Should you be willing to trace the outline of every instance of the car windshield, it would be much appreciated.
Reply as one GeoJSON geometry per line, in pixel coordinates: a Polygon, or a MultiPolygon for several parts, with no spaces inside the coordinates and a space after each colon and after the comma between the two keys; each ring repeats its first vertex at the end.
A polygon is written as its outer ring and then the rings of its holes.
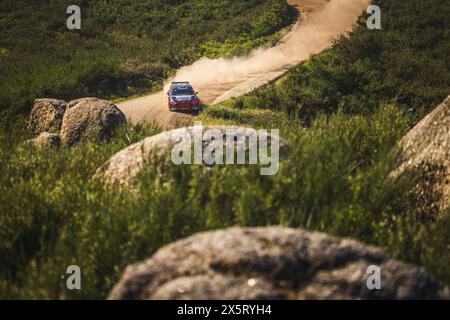
{"type": "Polygon", "coordinates": [[[172,93],[172,95],[194,95],[194,91],[193,90],[191,87],[180,87],[176,88],[173,88],[172,93]]]}

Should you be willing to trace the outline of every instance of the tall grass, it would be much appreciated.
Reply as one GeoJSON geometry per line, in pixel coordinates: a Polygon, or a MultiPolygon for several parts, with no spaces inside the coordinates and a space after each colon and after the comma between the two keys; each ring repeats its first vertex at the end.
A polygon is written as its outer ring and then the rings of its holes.
{"type": "Polygon", "coordinates": [[[336,41],[331,49],[315,56],[310,60],[291,69],[286,77],[276,83],[264,87],[241,98],[241,105],[245,108],[264,108],[283,111],[303,121],[310,122],[320,113],[332,114],[340,109],[349,114],[368,114],[376,110],[381,103],[394,103],[405,112],[411,112],[416,122],[448,96],[450,84],[450,65],[447,60],[450,55],[449,35],[450,31],[450,16],[446,13],[450,11],[450,1],[433,1],[413,0],[409,1],[377,0],[372,2],[382,7],[382,30],[369,30],[366,25],[366,15],[361,16],[358,24],[349,37],[342,37],[336,41]]]}
{"type": "MultiPolygon", "coordinates": [[[[50,11],[49,24],[37,24],[41,33],[59,41],[34,41],[37,54],[30,52],[30,39],[16,34],[27,30],[27,18],[12,29],[11,18],[28,16],[31,6],[27,1],[1,2],[0,26],[5,35],[0,42],[0,66],[4,75],[0,84],[0,105],[9,108],[0,118],[0,298],[104,298],[126,265],[148,257],[163,245],[200,231],[233,226],[261,226],[277,224],[322,231],[339,236],[351,237],[383,248],[400,259],[423,266],[444,283],[450,284],[450,212],[431,220],[415,192],[418,177],[408,174],[395,178],[391,174],[402,157],[396,143],[418,119],[448,93],[448,27],[447,2],[418,1],[404,2],[389,0],[375,1],[383,7],[383,32],[366,30],[363,19],[351,37],[340,39],[332,49],[293,69],[283,80],[240,98],[207,109],[201,119],[209,123],[227,123],[278,128],[291,147],[283,156],[279,174],[263,177],[256,166],[217,166],[208,171],[200,166],[175,166],[165,157],[150,159],[140,176],[138,193],[106,187],[91,179],[96,170],[112,155],[126,146],[161,130],[153,125],[140,125],[121,132],[109,143],[90,142],[71,148],[41,151],[22,144],[28,137],[23,120],[10,121],[12,114],[28,106],[30,100],[41,95],[69,98],[87,93],[102,96],[126,94],[134,91],[133,87],[158,81],[174,68],[195,59],[201,52],[215,55],[250,47],[247,35],[270,36],[290,19],[277,19],[277,5],[285,1],[181,1],[152,1],[157,5],[150,8],[147,1],[91,1],[86,27],[80,34],[62,31],[53,10],[44,10],[48,2],[41,3],[30,21],[38,21],[50,11]],[[66,266],[78,264],[82,271],[82,291],[67,291],[64,278],[66,266]],[[196,40],[179,50],[179,38],[196,40]],[[209,45],[215,41],[224,45],[213,51],[209,45]],[[45,51],[49,48],[59,55],[47,57],[45,51]],[[72,54],[72,44],[79,44],[79,53],[72,54]],[[170,12],[170,21],[161,12],[170,12]],[[125,57],[140,58],[127,62],[125,57]]],[[[50,5],[63,9],[64,1],[54,1],[50,5]]]]}

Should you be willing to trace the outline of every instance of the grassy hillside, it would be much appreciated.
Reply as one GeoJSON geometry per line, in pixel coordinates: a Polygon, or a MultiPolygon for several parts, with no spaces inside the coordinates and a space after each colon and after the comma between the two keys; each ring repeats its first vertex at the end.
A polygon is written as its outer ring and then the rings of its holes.
{"type": "Polygon", "coordinates": [[[0,4],[0,109],[7,109],[13,112],[27,112],[33,99],[46,96],[69,99],[84,96],[94,96],[108,98],[146,92],[159,88],[163,79],[174,69],[192,62],[203,55],[225,55],[245,52],[253,47],[272,40],[275,33],[292,22],[296,13],[282,0],[221,0],[217,1],[201,0],[134,0],[95,1],[83,0],[74,1],[62,0],[51,1],[15,0],[4,0],[0,4]],[[82,27],[80,31],[69,31],[66,26],[66,8],[72,4],[80,5],[82,12],[82,27]]]}

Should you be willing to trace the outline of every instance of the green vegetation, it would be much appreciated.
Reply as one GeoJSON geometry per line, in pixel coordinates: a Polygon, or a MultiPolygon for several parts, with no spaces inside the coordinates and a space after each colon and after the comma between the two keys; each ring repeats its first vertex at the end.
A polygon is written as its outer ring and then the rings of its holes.
{"type": "MultiPolygon", "coordinates": [[[[448,2],[413,0],[409,1],[383,0],[378,2],[383,8],[383,31],[369,31],[361,24],[348,39],[342,38],[331,49],[296,67],[284,79],[245,96],[208,109],[200,116],[204,122],[245,124],[257,127],[281,128],[281,135],[288,140],[291,149],[283,156],[279,174],[271,177],[262,176],[256,166],[217,166],[207,172],[198,166],[177,166],[161,158],[155,159],[141,175],[139,194],[106,188],[91,179],[96,169],[118,150],[160,130],[155,125],[137,126],[117,133],[117,137],[108,144],[93,142],[56,151],[31,149],[20,144],[27,136],[23,121],[12,122],[2,117],[0,142],[0,298],[104,298],[127,265],[148,257],[163,245],[200,231],[236,225],[257,226],[277,224],[323,231],[334,235],[350,237],[382,247],[398,258],[422,266],[444,283],[450,285],[450,213],[424,212],[414,188],[419,177],[406,174],[396,179],[390,174],[402,159],[396,143],[426,111],[430,110],[449,93],[449,43],[448,2]],[[83,273],[83,290],[75,292],[65,289],[61,276],[69,264],[79,264],[83,273]]],[[[121,20],[119,13],[114,20],[115,28],[108,35],[123,45],[124,57],[146,41],[135,33],[136,42],[116,40],[132,36],[119,33],[129,19],[121,20]]],[[[68,86],[61,65],[32,84],[35,94],[45,84],[58,89],[77,87],[68,86]]],[[[230,20],[210,23],[212,31],[206,35],[197,35],[198,43],[208,44],[215,30],[223,36],[219,41],[226,44],[228,35],[239,25],[230,20]]],[[[197,50],[200,45],[179,53],[173,67],[195,57],[191,50],[197,50]],[[181,57],[188,51],[188,60],[181,57]]],[[[0,51],[0,59],[19,59],[6,48],[0,51]]],[[[101,53],[93,49],[79,52],[81,58],[101,53]]],[[[144,20],[137,21],[126,27],[139,31],[144,20]]],[[[99,0],[97,10],[101,10],[108,2],[99,0]]],[[[166,40],[154,33],[155,44],[166,40]]],[[[221,1],[215,1],[221,14],[221,1]]],[[[104,71],[94,74],[103,79],[104,71]]],[[[24,78],[38,72],[33,69],[24,78]]],[[[131,13],[118,7],[117,12],[131,13]]],[[[242,18],[241,26],[247,23],[247,18],[242,18]]],[[[245,4],[233,0],[237,7],[245,4]]],[[[159,30],[169,30],[167,24],[159,30]]],[[[183,7],[182,2],[170,1],[183,7]]],[[[165,59],[154,63],[168,63],[165,59]]],[[[82,68],[90,78],[91,73],[82,68]]]]}
{"type": "Polygon", "coordinates": [[[14,113],[25,113],[29,111],[31,101],[38,97],[50,97],[68,99],[89,96],[104,98],[122,97],[161,89],[162,82],[176,68],[190,63],[213,50],[215,46],[221,47],[214,55],[227,55],[246,52],[252,48],[273,39],[278,31],[293,22],[295,14],[284,0],[221,0],[217,1],[201,0],[138,0],[134,1],[120,0],[72,1],[62,0],[52,1],[9,0],[0,2],[0,74],[0,109],[7,109],[14,113]],[[66,8],[72,4],[79,4],[82,10],[82,27],[80,31],[69,31],[66,26],[66,8]]]}
{"type": "MultiPolygon", "coordinates": [[[[267,86],[239,99],[235,99],[234,103],[241,108],[260,108],[284,111],[291,117],[300,119],[308,123],[320,113],[332,114],[339,109],[348,114],[368,114],[377,109],[380,104],[389,103],[395,104],[403,111],[412,113],[416,122],[448,95],[450,86],[450,16],[446,13],[450,12],[450,2],[423,1],[419,0],[406,1],[378,0],[374,2],[382,8],[382,30],[367,30],[364,17],[360,19],[359,24],[349,38],[340,38],[331,49],[292,69],[285,78],[275,84],[267,86]]],[[[231,101],[227,106],[235,107],[231,101]]]]}
{"type": "Polygon", "coordinates": [[[201,46],[204,55],[210,58],[229,57],[241,55],[247,53],[252,49],[263,45],[269,43],[277,41],[281,36],[281,31],[274,33],[277,27],[284,26],[286,25],[286,17],[292,17],[294,14],[293,9],[284,5],[284,3],[274,3],[266,13],[259,18],[251,22],[251,29],[250,31],[239,36],[228,39],[222,42],[215,41],[209,41],[201,46]]]}
{"type": "Polygon", "coordinates": [[[134,128],[129,132],[122,132],[109,144],[90,143],[57,151],[37,150],[21,147],[17,138],[21,135],[4,136],[1,146],[0,181],[0,218],[0,295],[4,298],[104,298],[126,265],[146,258],[165,244],[200,231],[236,225],[257,226],[276,224],[325,231],[332,234],[351,237],[384,247],[400,258],[422,265],[443,281],[450,279],[448,264],[448,217],[438,222],[424,221],[424,215],[416,210],[417,199],[413,191],[414,180],[406,176],[396,180],[389,175],[397,161],[396,141],[406,132],[409,123],[395,107],[385,106],[370,116],[349,116],[341,114],[317,119],[308,130],[293,126],[282,131],[292,147],[283,159],[279,174],[272,177],[263,177],[256,166],[224,166],[205,171],[199,166],[177,166],[163,159],[154,159],[142,175],[139,196],[126,191],[110,190],[91,180],[97,168],[115,152],[132,142],[159,131],[153,126],[134,128]],[[61,278],[67,265],[78,264],[83,269],[83,291],[67,291],[61,278]]]}
{"type": "MultiPolygon", "coordinates": [[[[421,212],[423,206],[412,188],[419,176],[403,177],[403,181],[392,182],[387,173],[396,168],[393,164],[401,158],[396,149],[396,142],[418,121],[447,97],[450,86],[450,65],[448,61],[450,54],[450,21],[447,13],[450,9],[450,3],[417,0],[405,2],[389,0],[376,0],[377,4],[383,9],[383,29],[370,31],[366,28],[364,15],[360,19],[358,25],[348,38],[342,37],[328,50],[293,68],[281,79],[242,97],[231,99],[219,105],[210,107],[200,116],[205,123],[231,123],[266,128],[284,128],[299,149],[290,171],[284,171],[283,179],[290,182],[280,188],[280,194],[273,199],[260,192],[261,200],[284,203],[279,212],[288,212],[289,204],[295,200],[282,197],[296,189],[296,206],[304,205],[303,213],[296,207],[286,219],[288,225],[301,226],[355,238],[384,247],[397,257],[423,266],[447,283],[450,278],[450,256],[449,213],[442,213],[438,219],[435,212],[421,212]],[[305,128],[307,139],[289,130],[298,126],[305,128]]],[[[265,211],[253,209],[256,201],[247,209],[258,217],[265,211]]]]}

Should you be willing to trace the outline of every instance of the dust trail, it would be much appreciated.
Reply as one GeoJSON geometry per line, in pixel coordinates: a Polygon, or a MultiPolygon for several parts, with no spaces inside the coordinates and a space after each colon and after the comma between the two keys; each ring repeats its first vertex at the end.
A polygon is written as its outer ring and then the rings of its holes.
{"type": "MultiPolygon", "coordinates": [[[[294,65],[309,58],[313,54],[317,54],[331,45],[333,39],[342,34],[349,32],[360,14],[370,4],[371,0],[287,0],[290,4],[295,5],[301,13],[301,19],[295,24],[287,35],[274,47],[256,49],[246,56],[229,59],[212,59],[202,58],[191,65],[179,69],[173,80],[182,81],[190,81],[200,93],[202,100],[208,104],[220,102],[228,98],[244,94],[276,78],[281,75],[294,65]]],[[[118,104],[119,108],[124,112],[129,120],[133,122],[154,120],[167,128],[182,126],[190,123],[192,119],[190,115],[169,112],[165,101],[164,92],[167,91],[168,81],[163,92],[131,100],[118,104]]]]}
{"type": "Polygon", "coordinates": [[[260,48],[253,51],[248,56],[229,59],[214,59],[202,58],[191,65],[180,69],[175,76],[174,81],[190,81],[201,94],[202,98],[208,103],[216,103],[232,96],[240,95],[277,77],[294,65],[309,58],[313,54],[320,52],[329,46],[332,40],[341,34],[350,31],[357,18],[369,4],[370,0],[311,0],[307,1],[297,0],[289,0],[290,4],[298,6],[301,11],[301,19],[283,39],[279,45],[269,48],[260,48]],[[308,14],[308,10],[319,10],[314,14],[308,14]]]}

